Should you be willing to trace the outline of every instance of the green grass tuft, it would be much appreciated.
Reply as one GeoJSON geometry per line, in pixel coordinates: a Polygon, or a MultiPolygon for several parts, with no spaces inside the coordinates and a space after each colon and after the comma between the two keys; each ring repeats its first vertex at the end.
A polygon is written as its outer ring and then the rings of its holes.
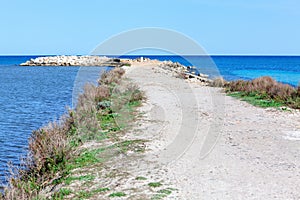
{"type": "Polygon", "coordinates": [[[172,188],[166,188],[168,189],[163,189],[158,191],[157,194],[156,194],[150,199],[153,200],[158,200],[162,199],[166,197],[172,193],[172,191],[177,190],[172,188]]]}
{"type": "Polygon", "coordinates": [[[66,178],[64,182],[67,186],[68,185],[72,182],[76,180],[81,181],[93,181],[95,178],[95,176],[91,175],[86,175],[84,176],[77,177],[73,177],[71,176],[66,178]]]}
{"type": "Polygon", "coordinates": [[[158,182],[152,182],[148,184],[148,186],[153,187],[161,187],[162,185],[162,183],[158,182]]]}
{"type": "Polygon", "coordinates": [[[147,180],[147,178],[145,177],[139,176],[134,179],[136,180],[147,180]]]}
{"type": "Polygon", "coordinates": [[[269,107],[280,107],[284,105],[282,103],[271,99],[272,100],[265,99],[264,96],[257,94],[254,93],[248,94],[244,92],[235,92],[227,94],[232,97],[238,98],[251,104],[255,106],[264,107],[264,108],[269,107]]]}
{"type": "Polygon", "coordinates": [[[68,189],[63,188],[58,191],[60,192],[57,192],[53,195],[52,195],[51,199],[54,200],[62,200],[66,197],[64,196],[67,196],[73,192],[69,189],[68,189]]]}
{"type": "Polygon", "coordinates": [[[123,192],[116,192],[111,194],[110,193],[109,197],[123,197],[127,195],[123,192]]]}

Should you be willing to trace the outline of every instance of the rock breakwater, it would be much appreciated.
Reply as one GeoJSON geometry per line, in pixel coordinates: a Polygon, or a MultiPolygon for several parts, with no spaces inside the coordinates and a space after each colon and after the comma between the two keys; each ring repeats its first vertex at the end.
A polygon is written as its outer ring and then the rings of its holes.
{"type": "Polygon", "coordinates": [[[126,63],[122,62],[122,61],[123,60],[111,58],[103,56],[52,56],[49,56],[45,57],[40,57],[33,59],[31,59],[24,63],[20,64],[20,66],[121,66],[126,63]]]}
{"type": "Polygon", "coordinates": [[[44,57],[40,57],[33,59],[31,59],[24,63],[20,64],[20,66],[111,66],[116,67],[136,65],[140,66],[153,65],[159,66],[161,68],[167,73],[174,76],[189,80],[191,82],[200,82],[204,85],[207,85],[212,82],[208,77],[208,75],[199,72],[196,67],[192,66],[185,66],[177,62],[167,61],[152,60],[152,59],[142,57],[134,59],[126,59],[112,58],[104,56],[46,56],[44,57]]]}
{"type": "Polygon", "coordinates": [[[186,79],[187,79],[191,82],[200,82],[204,84],[205,85],[207,85],[213,81],[208,78],[209,76],[205,74],[199,72],[195,66],[185,66],[177,62],[168,61],[164,61],[160,63],[160,67],[171,72],[172,73],[176,73],[176,76],[186,79]]]}

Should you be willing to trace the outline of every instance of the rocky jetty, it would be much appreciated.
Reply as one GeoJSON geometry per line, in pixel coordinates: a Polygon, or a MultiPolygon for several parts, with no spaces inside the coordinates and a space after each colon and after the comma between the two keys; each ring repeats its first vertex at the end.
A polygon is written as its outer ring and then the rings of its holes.
{"type": "Polygon", "coordinates": [[[163,69],[168,70],[172,72],[177,74],[175,75],[177,76],[186,79],[187,79],[192,82],[201,82],[206,85],[212,82],[213,81],[208,78],[209,77],[208,75],[200,73],[195,66],[185,66],[177,62],[168,61],[164,61],[163,63],[162,61],[160,65],[163,69]]]}
{"type": "Polygon", "coordinates": [[[113,58],[109,58],[104,56],[103,57],[97,56],[49,56],[45,57],[40,57],[33,59],[31,59],[24,63],[20,64],[22,66],[121,66],[127,63],[122,62],[122,60],[113,58]]]}
{"type": "Polygon", "coordinates": [[[110,58],[105,56],[99,57],[101,56],[49,56],[45,57],[40,57],[33,59],[31,59],[24,63],[20,64],[22,66],[112,66],[117,67],[135,65],[141,66],[150,65],[156,65],[163,69],[167,73],[174,76],[186,79],[191,82],[200,82],[204,85],[208,85],[213,81],[208,78],[208,75],[199,72],[196,67],[192,66],[185,66],[177,62],[153,60],[148,58],[141,57],[134,59],[128,59],[110,58]]]}

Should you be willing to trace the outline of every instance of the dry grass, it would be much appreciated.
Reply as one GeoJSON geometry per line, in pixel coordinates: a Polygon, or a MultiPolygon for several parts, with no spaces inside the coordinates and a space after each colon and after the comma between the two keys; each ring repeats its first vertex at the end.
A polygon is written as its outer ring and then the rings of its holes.
{"type": "Polygon", "coordinates": [[[224,77],[220,77],[213,79],[213,80],[209,85],[212,87],[224,87],[227,82],[222,78],[224,77]]]}
{"type": "Polygon", "coordinates": [[[30,199],[36,196],[39,190],[56,178],[60,176],[63,171],[63,167],[70,154],[70,150],[68,147],[68,139],[67,134],[69,131],[72,123],[72,119],[66,116],[60,123],[56,122],[50,123],[45,127],[33,132],[31,137],[29,140],[29,155],[22,164],[24,166],[20,169],[11,171],[12,173],[9,182],[9,186],[5,190],[5,194],[2,199],[30,199]]]}
{"type": "Polygon", "coordinates": [[[130,97],[129,102],[140,101],[144,99],[145,95],[144,93],[140,91],[139,87],[135,84],[129,83],[131,84],[129,84],[125,87],[127,87],[126,93],[130,94],[130,97]]]}
{"type": "Polygon", "coordinates": [[[57,123],[49,123],[49,125],[39,130],[33,132],[29,142],[29,149],[32,155],[34,169],[39,175],[43,174],[48,171],[55,170],[55,169],[51,168],[58,163],[60,163],[67,159],[68,153],[67,142],[67,135],[69,128],[66,124],[60,125],[57,123]]]}
{"type": "Polygon", "coordinates": [[[293,108],[295,108],[299,109],[300,107],[300,94],[299,90],[300,86],[298,86],[298,88],[293,87],[287,84],[280,83],[270,77],[266,76],[265,77],[261,77],[253,80],[251,81],[247,81],[239,80],[230,82],[226,84],[225,85],[226,88],[228,92],[244,92],[246,95],[251,94],[256,94],[261,96],[262,98],[267,99],[274,100],[289,106],[293,108]]]}
{"type": "Polygon", "coordinates": [[[125,72],[125,70],[121,68],[116,68],[113,70],[108,72],[104,72],[101,76],[100,80],[98,81],[99,85],[107,85],[116,84],[120,83],[122,75],[123,76],[125,72]]]}
{"type": "Polygon", "coordinates": [[[96,96],[95,101],[98,102],[105,100],[110,96],[110,88],[109,90],[108,86],[100,85],[99,87],[98,85],[96,92],[96,96]]]}

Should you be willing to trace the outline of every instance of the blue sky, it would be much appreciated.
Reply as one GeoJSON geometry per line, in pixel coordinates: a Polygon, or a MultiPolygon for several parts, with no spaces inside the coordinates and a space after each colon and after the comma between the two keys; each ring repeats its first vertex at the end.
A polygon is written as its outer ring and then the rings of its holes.
{"type": "Polygon", "coordinates": [[[100,43],[112,36],[124,31],[144,27],[157,27],[171,29],[182,33],[194,39],[210,54],[263,54],[300,55],[300,0],[254,0],[250,1],[238,0],[174,0],[170,1],[158,0],[113,0],[109,1],[91,0],[80,1],[62,0],[41,1],[35,0],[12,0],[1,2],[0,11],[0,55],[21,54],[88,54],[100,43]]]}

